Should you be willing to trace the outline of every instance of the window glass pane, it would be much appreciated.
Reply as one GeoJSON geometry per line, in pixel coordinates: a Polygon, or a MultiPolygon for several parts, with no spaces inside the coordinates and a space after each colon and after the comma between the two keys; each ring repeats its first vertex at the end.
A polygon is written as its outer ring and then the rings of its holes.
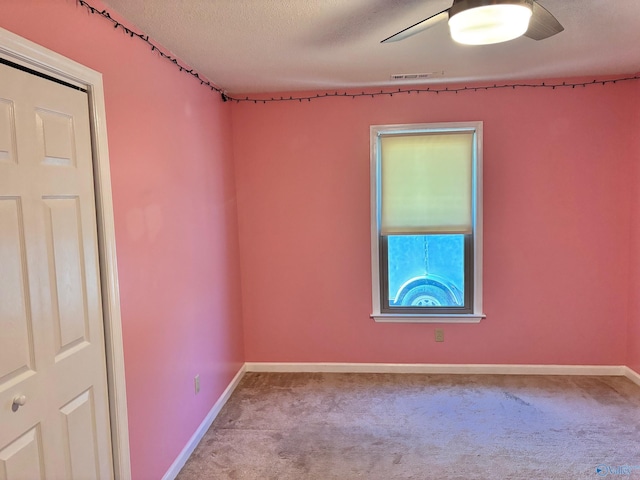
{"type": "Polygon", "coordinates": [[[464,305],[464,235],[450,234],[446,235],[388,235],[388,286],[389,306],[398,307],[456,307],[464,305]]]}

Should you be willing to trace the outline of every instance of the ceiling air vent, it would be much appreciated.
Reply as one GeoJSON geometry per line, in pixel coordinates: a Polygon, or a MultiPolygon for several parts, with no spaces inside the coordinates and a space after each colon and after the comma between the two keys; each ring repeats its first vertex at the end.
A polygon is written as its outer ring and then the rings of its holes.
{"type": "Polygon", "coordinates": [[[393,74],[390,76],[391,80],[421,80],[434,77],[436,76],[440,76],[444,75],[444,71],[440,72],[416,73],[393,74]]]}

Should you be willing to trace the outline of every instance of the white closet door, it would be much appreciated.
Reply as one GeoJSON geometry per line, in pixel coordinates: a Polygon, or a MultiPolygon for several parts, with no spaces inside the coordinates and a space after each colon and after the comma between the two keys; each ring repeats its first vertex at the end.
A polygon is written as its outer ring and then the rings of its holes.
{"type": "Polygon", "coordinates": [[[113,478],[100,284],[90,130],[87,94],[0,63],[0,480],[31,479],[108,479],[113,478]]]}

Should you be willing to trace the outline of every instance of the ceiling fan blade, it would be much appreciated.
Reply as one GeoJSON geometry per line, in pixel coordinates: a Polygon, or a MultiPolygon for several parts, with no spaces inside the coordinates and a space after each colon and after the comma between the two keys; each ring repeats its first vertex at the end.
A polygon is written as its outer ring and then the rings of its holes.
{"type": "Polygon", "coordinates": [[[384,39],[379,43],[387,43],[399,41],[428,29],[439,22],[448,18],[448,9],[446,9],[400,31],[384,39]]]}
{"type": "Polygon", "coordinates": [[[536,1],[533,1],[533,10],[528,29],[524,35],[535,40],[542,40],[552,36],[564,30],[564,28],[554,16],[536,1]]]}

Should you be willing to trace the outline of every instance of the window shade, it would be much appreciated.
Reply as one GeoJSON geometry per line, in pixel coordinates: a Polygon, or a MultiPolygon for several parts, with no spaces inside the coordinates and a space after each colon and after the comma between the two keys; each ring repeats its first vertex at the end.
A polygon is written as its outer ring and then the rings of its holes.
{"type": "Polygon", "coordinates": [[[463,133],[439,133],[435,134],[383,136],[380,140],[381,146],[381,186],[382,206],[381,235],[444,233],[467,234],[472,233],[472,199],[473,133],[463,133]]]}

